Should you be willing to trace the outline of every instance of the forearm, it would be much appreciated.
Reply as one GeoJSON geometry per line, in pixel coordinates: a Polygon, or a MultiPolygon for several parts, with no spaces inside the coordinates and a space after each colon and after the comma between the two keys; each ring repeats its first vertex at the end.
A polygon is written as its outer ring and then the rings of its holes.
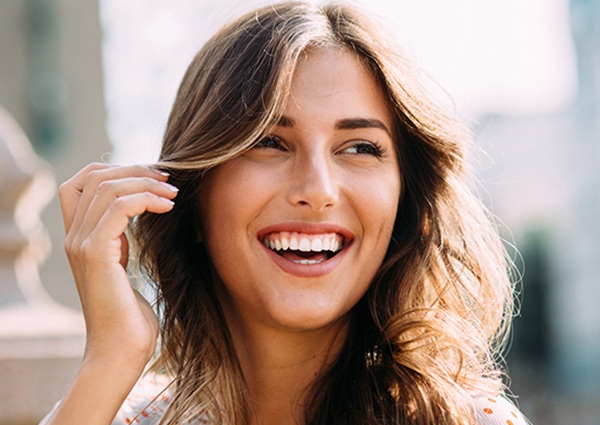
{"type": "Polygon", "coordinates": [[[125,232],[131,218],[146,212],[161,214],[169,212],[173,207],[172,199],[177,195],[177,189],[166,183],[168,175],[143,166],[114,166],[103,164],[90,164],[61,186],[59,191],[66,232],[65,250],[69,260],[83,309],[87,331],[86,354],[71,389],[51,414],[45,419],[44,424],[110,424],[139,378],[155,350],[158,333],[158,319],[150,304],[132,287],[127,273],[128,243],[125,232]]]}
{"type": "Polygon", "coordinates": [[[85,423],[87,425],[106,425],[110,424],[133,387],[143,372],[144,365],[127,365],[99,360],[86,359],[82,364],[71,388],[63,399],[50,416],[44,421],[44,425],[52,425],[56,424],[65,425],[85,423]]]}

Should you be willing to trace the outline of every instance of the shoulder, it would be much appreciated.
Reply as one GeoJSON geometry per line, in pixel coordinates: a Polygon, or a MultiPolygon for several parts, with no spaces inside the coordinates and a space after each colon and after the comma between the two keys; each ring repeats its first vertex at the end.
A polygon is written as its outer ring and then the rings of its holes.
{"type": "Polygon", "coordinates": [[[514,404],[505,398],[500,396],[501,397],[479,397],[474,399],[474,406],[476,414],[477,423],[480,425],[530,425],[530,423],[516,407],[514,404]]]}
{"type": "Polygon", "coordinates": [[[171,398],[169,389],[170,379],[163,375],[148,374],[142,377],[135,386],[123,404],[117,415],[111,425],[127,425],[131,424],[150,425],[158,424],[163,416],[167,409],[171,398]]]}

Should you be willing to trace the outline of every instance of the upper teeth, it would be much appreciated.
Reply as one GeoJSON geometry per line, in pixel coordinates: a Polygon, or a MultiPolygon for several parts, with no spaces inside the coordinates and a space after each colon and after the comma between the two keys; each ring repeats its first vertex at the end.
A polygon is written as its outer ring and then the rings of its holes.
{"type": "Polygon", "coordinates": [[[343,242],[342,236],[336,233],[316,234],[301,234],[294,232],[279,232],[269,234],[263,239],[263,243],[269,248],[273,250],[294,250],[306,252],[313,252],[330,251],[337,252],[342,248],[343,242]]]}

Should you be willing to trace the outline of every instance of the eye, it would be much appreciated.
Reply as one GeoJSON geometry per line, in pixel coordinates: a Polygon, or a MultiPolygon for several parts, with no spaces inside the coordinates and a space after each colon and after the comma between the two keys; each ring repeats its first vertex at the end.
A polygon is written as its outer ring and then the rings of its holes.
{"type": "Polygon", "coordinates": [[[274,149],[279,150],[285,150],[282,140],[278,137],[269,135],[264,137],[257,142],[254,146],[254,148],[274,149]]]}
{"type": "Polygon", "coordinates": [[[363,155],[371,155],[376,157],[380,157],[384,154],[383,148],[376,144],[376,143],[364,141],[359,141],[344,149],[342,153],[356,154],[363,155]]]}

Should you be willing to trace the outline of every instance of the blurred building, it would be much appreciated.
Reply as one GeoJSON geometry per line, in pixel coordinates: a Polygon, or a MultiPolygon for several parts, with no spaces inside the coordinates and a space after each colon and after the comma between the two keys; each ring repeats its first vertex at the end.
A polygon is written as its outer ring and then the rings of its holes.
{"type": "MultiPolygon", "coordinates": [[[[0,0],[0,102],[24,129],[37,153],[51,165],[58,185],[66,180],[87,163],[100,160],[112,149],[107,137],[102,62],[102,38],[98,1],[56,0],[0,0]]],[[[41,268],[44,284],[49,293],[60,302],[77,308],[78,302],[68,265],[62,249],[64,237],[60,208],[56,196],[42,214],[51,236],[53,251],[41,268]]]]}
{"type": "Polygon", "coordinates": [[[514,339],[508,360],[515,393],[522,395],[522,407],[535,423],[547,425],[558,424],[598,424],[600,414],[600,281],[600,0],[572,0],[570,4],[573,40],[577,59],[578,91],[573,103],[563,110],[545,116],[487,116],[481,118],[477,131],[477,139],[492,161],[483,159],[483,178],[487,184],[493,209],[513,235],[505,234],[506,239],[514,239],[523,259],[516,258],[523,272],[522,312],[515,322],[514,339]]]}
{"type": "Polygon", "coordinates": [[[58,0],[0,0],[0,103],[8,112],[1,109],[0,132],[0,276],[0,421],[2,425],[23,425],[37,423],[63,395],[71,383],[81,358],[84,340],[81,314],[55,304],[48,295],[66,305],[73,307],[78,305],[76,291],[62,247],[64,238],[61,213],[55,191],[57,183],[66,180],[86,163],[99,160],[111,149],[106,135],[101,53],[102,38],[100,29],[98,1],[58,0]]]}

